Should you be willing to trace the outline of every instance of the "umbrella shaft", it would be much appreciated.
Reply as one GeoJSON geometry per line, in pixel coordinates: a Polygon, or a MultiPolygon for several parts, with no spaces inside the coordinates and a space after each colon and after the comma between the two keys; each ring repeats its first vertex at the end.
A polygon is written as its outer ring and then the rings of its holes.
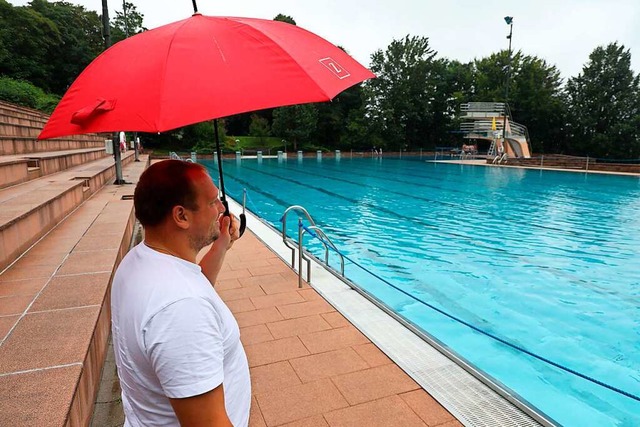
{"type": "Polygon", "coordinates": [[[222,193],[222,200],[226,205],[226,193],[224,183],[223,171],[222,166],[222,156],[219,138],[218,127],[218,121],[216,118],[214,121],[214,135],[216,147],[218,165],[220,189],[222,193]]]}

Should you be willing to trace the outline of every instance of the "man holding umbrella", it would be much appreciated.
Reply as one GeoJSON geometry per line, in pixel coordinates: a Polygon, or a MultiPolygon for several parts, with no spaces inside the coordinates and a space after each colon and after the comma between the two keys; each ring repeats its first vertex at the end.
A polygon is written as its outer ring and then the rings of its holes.
{"type": "Polygon", "coordinates": [[[329,101],[347,88],[375,76],[340,48],[304,29],[283,22],[253,18],[203,16],[193,0],[194,16],[138,34],[119,42],[96,58],[75,80],[54,111],[38,138],[43,139],[69,135],[123,130],[155,133],[214,119],[214,136],[217,155],[221,201],[217,201],[218,190],[203,170],[167,161],[152,166],[142,176],[135,193],[136,214],[146,229],[145,241],[126,256],[114,279],[112,298],[113,336],[128,425],[247,425],[250,402],[249,376],[235,321],[212,287],[227,249],[247,225],[240,214],[240,232],[235,221],[219,216],[226,201],[217,119],[244,112],[297,104],[329,101]],[[213,245],[198,267],[194,262],[197,251],[213,241],[213,245]],[[113,70],[123,63],[128,63],[113,79],[113,70]]]}
{"type": "Polygon", "coordinates": [[[244,426],[248,425],[251,395],[248,362],[240,340],[239,328],[230,311],[213,288],[227,251],[239,236],[237,219],[224,215],[225,208],[220,200],[218,191],[204,167],[198,164],[176,160],[168,160],[151,165],[142,175],[133,194],[136,216],[145,229],[145,240],[125,256],[114,277],[112,292],[112,327],[114,350],[122,391],[123,406],[126,418],[125,426],[244,426]],[[195,259],[200,250],[213,243],[198,265],[195,259]]]}

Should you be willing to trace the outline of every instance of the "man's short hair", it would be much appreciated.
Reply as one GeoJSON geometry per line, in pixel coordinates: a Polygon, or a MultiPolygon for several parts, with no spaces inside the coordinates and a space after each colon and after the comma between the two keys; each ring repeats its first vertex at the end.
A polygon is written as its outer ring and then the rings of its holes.
{"type": "Polygon", "coordinates": [[[154,226],[160,224],[170,213],[173,208],[179,205],[191,210],[197,210],[197,191],[192,181],[201,173],[207,175],[207,169],[200,164],[178,160],[165,160],[152,165],[143,172],[136,186],[134,194],[135,215],[143,226],[154,226]]]}

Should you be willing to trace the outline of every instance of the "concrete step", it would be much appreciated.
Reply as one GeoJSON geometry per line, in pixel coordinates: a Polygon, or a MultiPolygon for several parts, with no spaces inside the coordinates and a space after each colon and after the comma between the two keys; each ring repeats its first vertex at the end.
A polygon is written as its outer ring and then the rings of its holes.
{"type": "Polygon", "coordinates": [[[4,118],[0,116],[0,135],[10,136],[25,137],[36,138],[40,133],[42,129],[42,125],[25,125],[13,123],[3,120],[4,118]]]}
{"type": "MultiPolygon", "coordinates": [[[[107,346],[110,323],[109,291],[113,273],[129,247],[134,226],[133,201],[126,197],[133,194],[134,185],[107,185],[62,220],[48,233],[0,275],[0,359],[0,412],[3,425],[64,426],[89,426],[107,346]]],[[[124,169],[125,180],[134,184],[148,163],[147,155],[139,162],[129,163],[124,169]]]]}
{"type": "Polygon", "coordinates": [[[38,140],[34,137],[24,137],[4,135],[0,134],[0,155],[23,155],[32,153],[95,148],[105,148],[105,138],[95,134],[45,140],[38,140]]]}
{"type": "Polygon", "coordinates": [[[23,182],[54,173],[108,156],[103,148],[91,148],[87,149],[26,154],[25,155],[13,156],[0,156],[0,189],[23,182]]]}
{"type": "MultiPolygon", "coordinates": [[[[0,271],[16,259],[28,248],[50,230],[63,218],[115,176],[115,166],[112,158],[108,157],[35,180],[0,190],[0,271]]],[[[125,153],[123,159],[123,166],[133,161],[133,153],[125,153]]]]}
{"type": "Polygon", "coordinates": [[[40,121],[43,125],[49,119],[49,115],[43,112],[29,108],[20,106],[13,104],[0,100],[0,116],[8,116],[26,119],[36,121],[40,121]]]}

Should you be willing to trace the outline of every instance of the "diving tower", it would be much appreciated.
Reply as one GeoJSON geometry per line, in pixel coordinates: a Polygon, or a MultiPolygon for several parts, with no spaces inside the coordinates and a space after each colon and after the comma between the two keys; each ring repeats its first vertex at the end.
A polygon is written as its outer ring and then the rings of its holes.
{"type": "Polygon", "coordinates": [[[468,102],[460,105],[461,132],[466,139],[489,141],[489,148],[487,154],[488,158],[530,158],[531,154],[529,134],[526,127],[513,121],[508,104],[496,102],[468,102]],[[506,132],[502,132],[506,126],[506,132]],[[502,141],[504,136],[506,141],[502,141]]]}

